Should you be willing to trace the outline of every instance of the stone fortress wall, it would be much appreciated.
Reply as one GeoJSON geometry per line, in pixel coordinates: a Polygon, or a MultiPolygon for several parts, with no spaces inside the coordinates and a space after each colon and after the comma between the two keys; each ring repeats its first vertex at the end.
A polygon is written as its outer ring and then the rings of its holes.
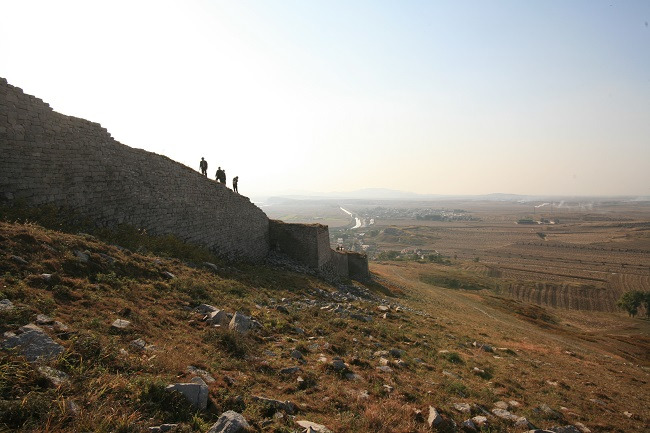
{"type": "Polygon", "coordinates": [[[124,223],[144,229],[153,234],[172,234],[188,242],[207,247],[226,258],[259,261],[265,258],[273,246],[316,270],[336,269],[335,274],[348,277],[347,256],[345,266],[330,247],[327,227],[271,222],[265,214],[247,198],[185,166],[161,155],[129,147],[118,142],[99,124],[55,112],[49,105],[0,79],[0,201],[9,202],[21,200],[30,205],[52,204],[68,209],[101,225],[112,226],[124,223]]]}

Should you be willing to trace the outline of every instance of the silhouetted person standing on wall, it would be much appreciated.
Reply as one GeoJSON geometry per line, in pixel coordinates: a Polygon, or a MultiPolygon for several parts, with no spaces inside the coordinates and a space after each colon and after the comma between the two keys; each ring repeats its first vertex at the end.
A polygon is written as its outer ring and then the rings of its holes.
{"type": "Polygon", "coordinates": [[[233,179],[233,191],[238,193],[238,176],[235,176],[233,179]]]}
{"type": "Polygon", "coordinates": [[[200,162],[200,166],[201,172],[203,175],[207,177],[207,173],[208,165],[207,161],[202,157],[200,162]]]}
{"type": "Polygon", "coordinates": [[[218,169],[216,172],[216,180],[223,183],[224,175],[224,171],[220,168],[222,167],[218,167],[218,169]]]}
{"type": "Polygon", "coordinates": [[[225,170],[226,169],[222,170],[222,182],[225,186],[226,182],[226,174],[225,170]]]}

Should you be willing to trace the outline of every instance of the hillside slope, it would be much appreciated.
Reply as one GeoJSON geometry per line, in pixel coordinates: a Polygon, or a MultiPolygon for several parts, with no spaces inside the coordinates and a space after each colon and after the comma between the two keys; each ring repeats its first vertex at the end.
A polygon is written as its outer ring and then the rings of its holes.
{"type": "Polygon", "coordinates": [[[453,431],[473,416],[476,431],[484,420],[483,431],[524,431],[533,427],[575,426],[570,431],[616,432],[641,431],[648,422],[648,322],[615,316],[562,317],[541,308],[479,292],[452,291],[419,282],[418,264],[374,265],[380,283],[333,286],[312,276],[277,267],[227,263],[208,256],[196,263],[107,244],[92,236],[47,230],[37,225],[0,223],[0,331],[5,332],[0,358],[0,431],[138,432],[167,423],[177,423],[176,431],[205,432],[228,409],[243,414],[252,431],[301,432],[297,421],[313,421],[335,432],[431,432],[428,417],[433,406],[441,418],[431,419],[437,431],[453,431]],[[169,384],[199,382],[201,377],[208,389],[207,408],[194,407],[179,393],[166,390],[169,384]],[[29,363],[29,345],[12,344],[22,335],[37,335],[48,344],[52,357],[29,363]],[[228,328],[232,318],[215,312],[216,325],[204,320],[210,311],[209,304],[230,314],[251,316],[254,328],[245,334],[228,328]],[[618,341],[629,351],[619,355],[618,341]]]}

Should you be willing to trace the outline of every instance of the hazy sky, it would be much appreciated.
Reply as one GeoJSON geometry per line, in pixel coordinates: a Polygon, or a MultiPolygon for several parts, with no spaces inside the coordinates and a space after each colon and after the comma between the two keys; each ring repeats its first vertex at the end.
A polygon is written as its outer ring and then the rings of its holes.
{"type": "Polygon", "coordinates": [[[342,191],[374,187],[443,194],[508,193],[582,195],[650,195],[650,1],[376,1],[245,1],[62,1],[0,0],[0,77],[51,104],[56,111],[101,123],[121,143],[166,155],[198,170],[200,156],[207,157],[211,178],[219,164],[227,170],[229,180],[239,174],[241,191],[249,196],[293,190],[342,191]]]}

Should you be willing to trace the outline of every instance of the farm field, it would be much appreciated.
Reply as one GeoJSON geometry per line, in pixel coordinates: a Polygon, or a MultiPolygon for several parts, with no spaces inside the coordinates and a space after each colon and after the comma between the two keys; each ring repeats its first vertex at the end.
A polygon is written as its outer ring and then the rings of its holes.
{"type": "MultiPolygon", "coordinates": [[[[391,252],[399,260],[434,254],[450,260],[451,265],[477,276],[491,277],[495,288],[516,298],[544,305],[583,310],[616,311],[616,300],[625,292],[631,290],[650,291],[650,203],[623,201],[558,202],[553,204],[485,201],[373,202],[352,201],[338,203],[329,201],[319,204],[313,202],[297,211],[299,201],[292,204],[294,215],[302,215],[296,222],[318,222],[314,217],[333,222],[330,227],[333,246],[342,240],[344,248],[367,252],[371,260],[385,259],[386,252],[391,252]],[[352,228],[355,220],[339,210],[341,206],[363,221],[372,223],[359,228],[352,228]],[[518,224],[518,220],[529,220],[529,224],[518,224]],[[342,226],[337,223],[342,219],[348,222],[342,226]],[[425,218],[438,218],[443,220],[430,220],[425,218]]],[[[283,206],[274,209],[282,213],[283,206]]]]}

